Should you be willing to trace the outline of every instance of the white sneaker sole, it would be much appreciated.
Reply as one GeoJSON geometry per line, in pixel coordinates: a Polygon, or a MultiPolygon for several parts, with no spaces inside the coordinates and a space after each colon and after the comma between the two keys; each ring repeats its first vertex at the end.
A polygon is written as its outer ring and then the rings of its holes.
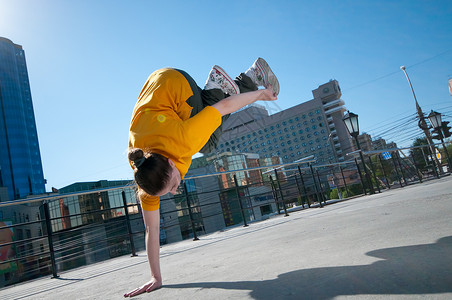
{"type": "Polygon", "coordinates": [[[240,94],[240,90],[238,86],[235,82],[220,66],[216,65],[212,68],[214,69],[223,76],[228,83],[229,83],[231,91],[230,95],[235,94],[240,94]]]}
{"type": "Polygon", "coordinates": [[[279,82],[277,78],[271,69],[266,61],[262,58],[258,58],[256,61],[256,66],[263,75],[263,80],[266,85],[271,84],[273,88],[274,95],[278,95],[280,90],[279,82]]]}

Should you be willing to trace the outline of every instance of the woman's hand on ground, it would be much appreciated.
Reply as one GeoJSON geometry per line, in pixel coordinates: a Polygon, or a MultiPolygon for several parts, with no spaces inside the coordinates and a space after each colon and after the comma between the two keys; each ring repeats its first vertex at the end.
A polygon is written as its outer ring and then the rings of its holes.
{"type": "Polygon", "coordinates": [[[141,294],[145,292],[150,292],[154,290],[158,289],[162,286],[162,282],[157,280],[154,277],[152,280],[146,283],[140,287],[133,290],[125,294],[124,293],[124,297],[132,297],[141,294]]]}

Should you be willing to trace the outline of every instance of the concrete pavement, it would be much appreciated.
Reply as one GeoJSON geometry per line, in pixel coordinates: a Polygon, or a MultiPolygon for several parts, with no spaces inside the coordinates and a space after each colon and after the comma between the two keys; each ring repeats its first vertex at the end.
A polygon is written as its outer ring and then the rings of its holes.
{"type": "MultiPolygon", "coordinates": [[[[161,251],[161,264],[165,287],[151,293],[138,296],[133,299],[452,299],[452,175],[441,179],[344,201],[321,208],[313,208],[290,213],[288,217],[276,216],[261,222],[251,223],[249,227],[236,227],[225,231],[203,236],[196,242],[189,240],[162,246],[161,251]]],[[[63,273],[59,279],[42,278],[0,290],[0,299],[123,299],[123,294],[149,280],[149,271],[145,254],[141,252],[138,257],[125,256],[63,273]]]]}

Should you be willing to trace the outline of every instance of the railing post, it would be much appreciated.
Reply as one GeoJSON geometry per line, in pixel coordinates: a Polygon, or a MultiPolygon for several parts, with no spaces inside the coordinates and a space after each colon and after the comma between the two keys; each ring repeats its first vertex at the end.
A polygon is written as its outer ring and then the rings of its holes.
{"type": "Polygon", "coordinates": [[[127,228],[131,247],[131,256],[137,256],[136,251],[134,244],[133,236],[131,227],[130,220],[128,212],[128,207],[126,199],[125,191],[123,190],[121,194],[122,194],[123,206],[125,211],[126,223],[127,228]]]}
{"type": "Polygon", "coordinates": [[[318,169],[316,169],[316,173],[319,185],[320,195],[321,199],[323,200],[324,204],[326,204],[326,200],[325,193],[322,186],[322,182],[321,182],[319,174],[318,169]]]}
{"type": "Polygon", "coordinates": [[[394,158],[394,154],[393,153],[392,158],[393,163],[397,176],[397,178],[401,187],[403,187],[401,180],[400,175],[397,168],[396,162],[394,158]]]}
{"type": "Polygon", "coordinates": [[[196,228],[195,227],[192,212],[191,210],[190,199],[188,192],[187,186],[186,185],[186,181],[184,181],[184,191],[186,198],[188,210],[191,226],[193,234],[193,241],[196,241],[200,239],[197,236],[196,228]]]}
{"type": "Polygon", "coordinates": [[[48,204],[47,202],[44,202],[43,207],[44,205],[44,211],[45,219],[47,234],[49,248],[51,264],[53,278],[58,278],[57,271],[56,263],[55,259],[53,243],[52,230],[51,225],[50,214],[48,204]]]}
{"type": "Polygon", "coordinates": [[[415,166],[417,176],[418,176],[420,183],[423,183],[422,178],[422,173],[420,169],[419,170],[419,165],[414,156],[411,158],[413,158],[414,168],[415,166]]]}
{"type": "Polygon", "coordinates": [[[402,179],[403,177],[406,186],[408,185],[408,181],[406,179],[405,172],[404,172],[402,164],[401,164],[399,152],[397,150],[396,155],[399,166],[400,169],[402,174],[402,179]]]}
{"type": "Polygon", "coordinates": [[[323,206],[321,202],[321,200],[319,196],[319,191],[316,181],[313,168],[311,164],[309,164],[310,169],[314,185],[316,193],[316,197],[317,201],[318,202],[320,207],[322,208],[323,206]]]}
{"type": "Polygon", "coordinates": [[[310,204],[309,197],[308,197],[304,181],[301,170],[300,166],[298,166],[298,169],[300,176],[303,192],[306,198],[308,206],[308,208],[310,208],[310,204]]]}
{"type": "Polygon", "coordinates": [[[271,184],[273,195],[275,199],[276,209],[277,207],[277,213],[280,214],[281,214],[280,211],[280,207],[277,193],[275,185],[273,179],[271,175],[269,175],[269,177],[271,184]]]}
{"type": "Polygon", "coordinates": [[[384,167],[381,156],[383,155],[379,154],[378,156],[380,163],[380,165],[382,169],[383,175],[385,179],[387,187],[388,187],[389,190],[390,188],[390,184],[384,168],[384,167]]]}
{"type": "Polygon", "coordinates": [[[380,186],[380,185],[377,178],[376,173],[376,171],[370,155],[369,156],[369,161],[372,173],[373,173],[373,176],[376,183],[378,192],[381,193],[380,186]]]}
{"type": "Polygon", "coordinates": [[[349,193],[350,195],[350,192],[347,186],[345,178],[343,171],[342,166],[339,166],[339,168],[341,172],[342,177],[346,191],[347,191],[347,197],[349,193]]]}
{"type": "Polygon", "coordinates": [[[245,216],[242,202],[239,189],[238,182],[236,176],[236,174],[234,174],[233,177],[235,186],[238,199],[240,207],[242,218],[244,222],[244,227],[247,227],[248,225],[246,220],[246,216],[245,216]]]}
{"type": "Polygon", "coordinates": [[[355,157],[355,162],[359,175],[361,182],[362,187],[364,195],[367,195],[366,190],[364,184],[363,178],[361,172],[357,159],[355,157]]]}
{"type": "Polygon", "coordinates": [[[277,169],[274,170],[275,174],[275,178],[278,185],[278,188],[280,193],[281,199],[283,206],[284,211],[285,213],[285,217],[289,216],[289,214],[287,212],[286,206],[282,191],[278,175],[277,170],[277,169]]]}

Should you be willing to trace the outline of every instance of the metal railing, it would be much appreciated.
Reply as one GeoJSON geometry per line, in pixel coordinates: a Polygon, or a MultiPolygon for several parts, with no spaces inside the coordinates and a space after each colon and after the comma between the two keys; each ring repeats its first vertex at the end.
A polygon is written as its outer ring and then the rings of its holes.
{"type": "MultiPolygon", "coordinates": [[[[423,164],[410,157],[399,155],[399,148],[379,151],[365,152],[364,158],[372,182],[366,182],[361,161],[352,157],[348,161],[314,165],[312,159],[292,163],[227,171],[186,177],[177,195],[161,197],[161,227],[160,242],[164,244],[191,238],[197,240],[199,236],[234,226],[248,226],[253,222],[265,219],[277,214],[289,215],[291,209],[305,209],[325,206],[331,199],[343,199],[370,193],[372,185],[377,193],[386,189],[404,186],[444,175],[434,163],[426,158],[423,164]],[[391,159],[382,158],[382,151],[391,153],[391,159]]],[[[145,249],[143,223],[140,206],[136,199],[134,184],[72,193],[54,194],[0,203],[0,212],[4,219],[0,225],[0,233],[3,239],[0,245],[1,256],[0,267],[0,287],[41,276],[57,277],[63,271],[127,254],[134,256],[136,252],[145,249]]]]}

